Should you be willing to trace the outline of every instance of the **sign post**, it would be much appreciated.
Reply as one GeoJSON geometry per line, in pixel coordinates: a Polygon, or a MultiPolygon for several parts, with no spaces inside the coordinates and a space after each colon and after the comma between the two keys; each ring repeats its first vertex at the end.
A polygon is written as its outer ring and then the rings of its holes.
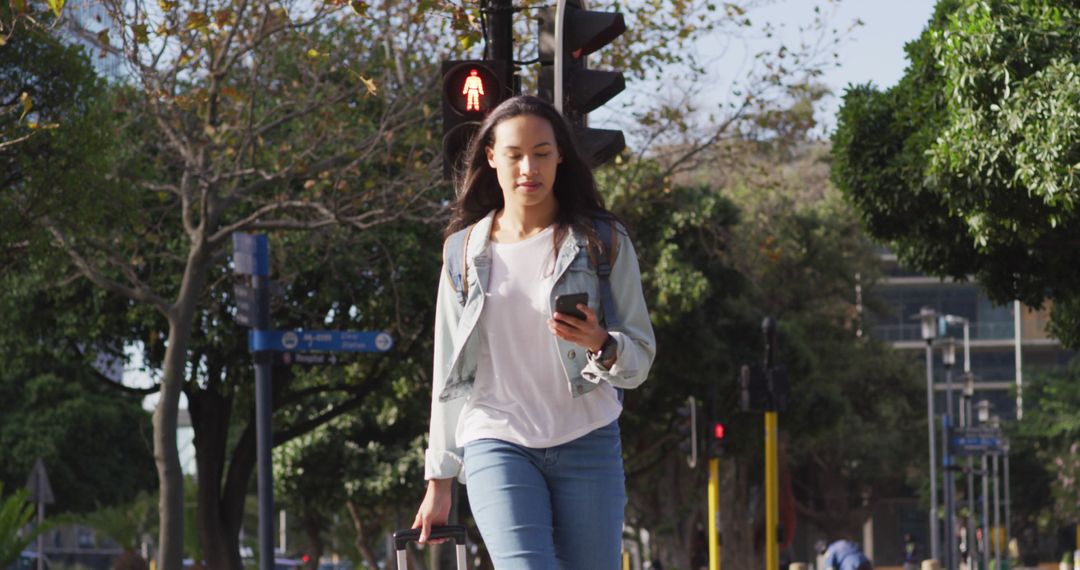
{"type": "Polygon", "coordinates": [[[316,354],[300,356],[288,356],[294,353],[319,352],[385,352],[393,348],[394,340],[388,333],[377,331],[288,331],[270,330],[270,300],[272,293],[272,285],[269,278],[268,236],[233,232],[234,265],[236,273],[251,276],[251,285],[237,285],[234,289],[237,312],[235,318],[238,323],[252,329],[249,333],[249,350],[253,355],[255,371],[256,436],[259,528],[258,533],[259,555],[259,570],[274,570],[274,511],[272,489],[272,366],[278,353],[283,355],[276,360],[283,364],[324,365],[338,363],[338,358],[332,354],[316,354]]]}
{"type": "MultiPolygon", "coordinates": [[[[42,458],[38,457],[35,463],[27,483],[27,487],[30,492],[30,498],[37,506],[37,526],[40,527],[44,522],[44,510],[46,504],[51,504],[55,502],[53,493],[42,458]]],[[[37,570],[44,570],[44,534],[39,532],[37,539],[37,570]]]]}
{"type": "MultiPolygon", "coordinates": [[[[254,350],[257,471],[259,570],[273,570],[274,562],[272,471],[271,445],[272,427],[271,423],[272,353],[265,350],[254,350]]],[[[266,235],[255,235],[235,232],[233,238],[235,272],[251,276],[252,287],[238,286],[234,291],[237,297],[237,321],[243,326],[251,326],[257,331],[269,330],[269,268],[268,239],[266,235]]]]}

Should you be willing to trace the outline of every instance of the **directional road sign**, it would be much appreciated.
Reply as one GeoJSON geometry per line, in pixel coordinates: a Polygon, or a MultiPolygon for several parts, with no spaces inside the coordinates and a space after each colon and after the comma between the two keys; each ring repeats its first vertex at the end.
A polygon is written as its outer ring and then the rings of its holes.
{"type": "Polygon", "coordinates": [[[275,354],[275,362],[279,364],[290,366],[314,366],[337,365],[342,359],[334,353],[307,353],[281,352],[275,354]]]}
{"type": "Polygon", "coordinates": [[[256,303],[256,294],[254,288],[239,284],[234,286],[234,295],[237,311],[235,317],[236,322],[243,326],[250,327],[254,326],[256,319],[257,304],[256,303]]]}
{"type": "Polygon", "coordinates": [[[309,331],[251,330],[249,334],[249,348],[252,352],[263,351],[294,352],[385,352],[391,349],[394,343],[392,338],[388,333],[377,331],[309,331]]]}
{"type": "Polygon", "coordinates": [[[234,232],[232,236],[234,253],[234,269],[236,273],[250,275],[265,276],[269,275],[268,237],[264,234],[248,234],[240,232],[234,232]]]}
{"type": "Polygon", "coordinates": [[[1007,442],[999,428],[968,428],[952,430],[950,437],[950,443],[953,455],[981,455],[987,453],[1000,453],[1004,448],[1007,442]]]}

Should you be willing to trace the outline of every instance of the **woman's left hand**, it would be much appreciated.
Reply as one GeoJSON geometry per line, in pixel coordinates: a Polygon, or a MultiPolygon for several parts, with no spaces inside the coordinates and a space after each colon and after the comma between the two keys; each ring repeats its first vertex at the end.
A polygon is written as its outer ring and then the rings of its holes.
{"type": "Polygon", "coordinates": [[[600,325],[596,313],[584,304],[578,304],[576,308],[587,317],[583,319],[557,312],[548,321],[548,325],[551,332],[560,338],[572,342],[593,352],[598,352],[607,338],[608,332],[600,325]]]}

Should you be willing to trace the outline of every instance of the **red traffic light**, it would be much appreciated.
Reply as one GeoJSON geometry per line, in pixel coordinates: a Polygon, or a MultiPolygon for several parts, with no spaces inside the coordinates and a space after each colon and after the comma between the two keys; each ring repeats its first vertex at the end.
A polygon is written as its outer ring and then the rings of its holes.
{"type": "Polygon", "coordinates": [[[719,440],[723,440],[726,432],[724,424],[719,422],[714,422],[712,431],[714,439],[719,440]]]}

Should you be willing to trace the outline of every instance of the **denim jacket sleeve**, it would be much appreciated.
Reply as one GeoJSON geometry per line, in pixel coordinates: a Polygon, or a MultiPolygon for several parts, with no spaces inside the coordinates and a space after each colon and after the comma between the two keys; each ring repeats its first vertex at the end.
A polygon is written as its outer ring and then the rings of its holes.
{"type": "Polygon", "coordinates": [[[596,360],[591,357],[582,372],[582,378],[595,383],[606,381],[618,388],[633,389],[641,385],[646,379],[655,355],[656,345],[654,333],[644,297],[636,252],[631,241],[624,231],[613,232],[618,236],[618,249],[610,280],[616,308],[621,324],[608,330],[617,343],[617,359],[609,371],[596,360]]]}
{"type": "Polygon", "coordinates": [[[456,292],[447,274],[445,261],[440,276],[437,299],[434,338],[434,353],[431,414],[428,447],[425,452],[425,479],[445,479],[463,476],[462,449],[458,447],[455,437],[457,420],[464,406],[465,398],[456,398],[441,403],[439,396],[443,390],[450,372],[449,361],[453,347],[453,333],[463,309],[457,299],[456,292]]]}

